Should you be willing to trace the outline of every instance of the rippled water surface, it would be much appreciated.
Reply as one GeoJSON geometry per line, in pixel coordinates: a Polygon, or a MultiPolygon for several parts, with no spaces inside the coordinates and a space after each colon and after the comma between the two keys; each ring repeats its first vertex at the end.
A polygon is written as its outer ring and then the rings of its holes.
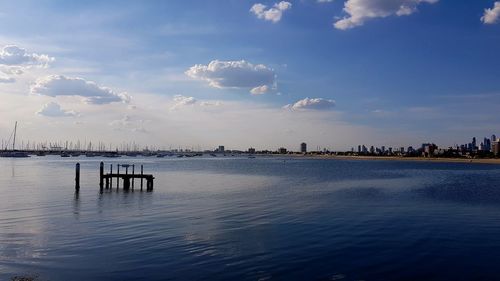
{"type": "Polygon", "coordinates": [[[385,280],[497,280],[500,272],[500,166],[475,164],[378,161],[318,160],[271,158],[133,158],[105,159],[107,164],[127,163],[144,164],[146,170],[156,176],[154,192],[140,192],[137,181],[134,192],[118,190],[99,192],[98,169],[101,159],[89,158],[32,157],[28,159],[0,159],[0,280],[8,280],[15,275],[26,274],[37,275],[43,281],[75,280],[385,280]],[[74,166],[77,161],[82,165],[82,186],[79,194],[74,193],[74,166]]]}

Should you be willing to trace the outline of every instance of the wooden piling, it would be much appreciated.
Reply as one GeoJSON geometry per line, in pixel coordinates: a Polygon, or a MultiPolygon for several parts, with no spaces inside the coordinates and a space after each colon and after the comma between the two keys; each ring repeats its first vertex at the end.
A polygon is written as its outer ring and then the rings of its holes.
{"type": "Polygon", "coordinates": [[[102,190],[103,186],[104,182],[103,184],[104,177],[103,177],[104,175],[104,163],[102,162],[100,162],[100,187],[102,190]]]}
{"type": "Polygon", "coordinates": [[[135,165],[132,165],[132,189],[134,189],[135,177],[134,178],[135,172],[135,165]]]}
{"type": "MultiPolygon", "coordinates": [[[[143,188],[143,178],[141,177],[141,191],[143,188]]],[[[143,165],[141,165],[141,176],[143,175],[143,165]]]]}
{"type": "MultiPolygon", "coordinates": [[[[110,172],[112,175],[113,171],[113,166],[114,165],[110,164],[110,172]]],[[[110,187],[112,187],[112,178],[110,178],[109,188],[110,187]]]]}
{"type": "MultiPolygon", "coordinates": [[[[120,166],[118,163],[117,168],[117,175],[120,175],[120,166]]],[[[117,177],[117,183],[116,187],[119,188],[119,177],[117,177]]]]}
{"type": "Polygon", "coordinates": [[[75,190],[78,192],[80,188],[80,163],[76,163],[75,170],[75,190]]]}

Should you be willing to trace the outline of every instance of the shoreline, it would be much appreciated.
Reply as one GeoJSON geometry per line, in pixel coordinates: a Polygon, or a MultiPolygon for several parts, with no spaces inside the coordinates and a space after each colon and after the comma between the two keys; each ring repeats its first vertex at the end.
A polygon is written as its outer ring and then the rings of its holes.
{"type": "Polygon", "coordinates": [[[376,160],[385,161],[407,161],[426,162],[449,163],[462,163],[481,164],[485,164],[500,165],[500,158],[488,159],[475,159],[453,158],[435,158],[413,157],[382,156],[348,156],[326,155],[287,155],[296,158],[312,159],[339,160],[354,160],[361,161],[365,160],[370,161],[376,160]]]}

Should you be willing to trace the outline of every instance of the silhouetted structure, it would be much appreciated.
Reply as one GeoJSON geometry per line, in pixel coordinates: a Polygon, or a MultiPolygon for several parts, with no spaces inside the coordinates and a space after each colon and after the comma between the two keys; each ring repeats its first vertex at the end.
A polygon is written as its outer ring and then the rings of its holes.
{"type": "Polygon", "coordinates": [[[151,174],[143,174],[143,165],[141,165],[141,170],[140,174],[135,174],[135,165],[123,164],[117,166],[117,172],[116,174],[112,172],[112,166],[110,166],[110,173],[104,175],[104,164],[102,161],[100,164],[100,188],[103,189],[104,187],[104,181],[105,183],[105,188],[108,189],[111,187],[113,177],[117,179],[117,189],[119,186],[119,180],[122,179],[123,183],[123,189],[129,191],[130,187],[134,188],[135,179],[141,179],[141,191],[143,188],[143,180],[146,180],[146,191],[152,191],[153,189],[154,176],[151,174]],[[125,173],[120,174],[120,167],[125,168],[125,173]],[[132,172],[130,175],[128,172],[129,167],[132,167],[132,172]]]}
{"type": "Polygon", "coordinates": [[[301,153],[307,153],[307,145],[304,141],[302,144],[301,142],[300,149],[301,153]]]}

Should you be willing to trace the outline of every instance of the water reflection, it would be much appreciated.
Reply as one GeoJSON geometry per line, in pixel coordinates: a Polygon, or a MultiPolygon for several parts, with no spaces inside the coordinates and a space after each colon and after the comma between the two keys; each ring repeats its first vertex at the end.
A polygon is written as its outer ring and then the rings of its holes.
{"type": "Polygon", "coordinates": [[[116,187],[100,190],[97,184],[99,159],[79,159],[82,164],[82,187],[79,193],[74,193],[73,163],[49,157],[43,160],[28,159],[15,167],[13,162],[0,160],[6,169],[0,170],[0,280],[9,280],[13,275],[27,269],[40,273],[41,280],[107,280],[161,280],[265,280],[269,279],[290,280],[471,280],[475,279],[494,280],[500,273],[496,263],[500,258],[500,195],[496,190],[500,170],[487,166],[444,165],[440,164],[349,161],[286,160],[264,159],[244,159],[148,160],[157,179],[154,192],[141,191],[138,183],[128,192],[116,187]],[[470,272],[469,268],[477,268],[481,278],[470,272]]]}
{"type": "Polygon", "coordinates": [[[80,196],[78,191],[75,191],[74,195],[73,204],[73,214],[74,214],[76,219],[79,219],[80,209],[80,196]]]}

